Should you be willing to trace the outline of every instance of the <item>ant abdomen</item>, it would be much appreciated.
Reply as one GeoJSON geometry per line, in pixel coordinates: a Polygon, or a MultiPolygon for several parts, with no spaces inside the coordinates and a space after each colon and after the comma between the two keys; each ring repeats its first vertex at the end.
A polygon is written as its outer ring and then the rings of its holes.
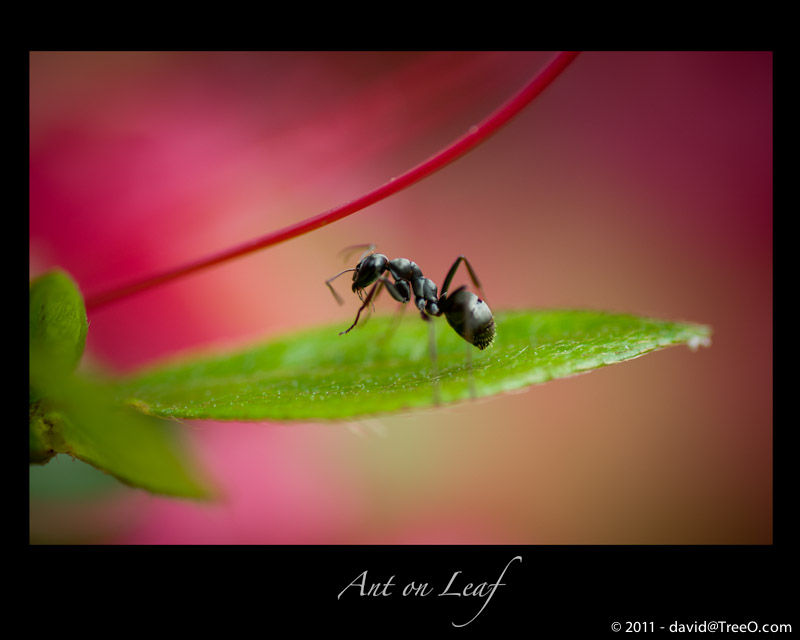
{"type": "Polygon", "coordinates": [[[474,293],[462,288],[456,291],[446,299],[444,306],[444,312],[449,325],[464,339],[482,350],[491,345],[495,337],[496,331],[493,315],[488,305],[474,293]]]}

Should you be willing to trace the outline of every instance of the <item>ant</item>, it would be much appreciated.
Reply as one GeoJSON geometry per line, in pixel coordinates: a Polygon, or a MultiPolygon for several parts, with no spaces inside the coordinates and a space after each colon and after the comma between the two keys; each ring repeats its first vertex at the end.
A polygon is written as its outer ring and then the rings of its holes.
{"type": "Polygon", "coordinates": [[[445,277],[441,295],[437,295],[437,285],[423,274],[417,264],[405,258],[388,259],[386,255],[374,253],[375,244],[350,246],[345,251],[357,248],[367,248],[355,268],[346,269],[327,280],[326,284],[340,305],[343,301],[333,288],[330,282],[345,273],[354,271],[352,289],[362,302],[353,324],[338,335],[344,335],[356,326],[363,310],[374,301],[383,286],[395,300],[404,304],[413,298],[423,320],[431,322],[430,316],[439,317],[444,314],[448,323],[462,338],[482,350],[491,345],[496,333],[494,318],[489,307],[483,299],[462,285],[448,295],[448,289],[459,265],[463,262],[466,266],[473,283],[480,293],[481,286],[469,261],[462,255],[458,256],[445,277]],[[394,283],[384,274],[388,271],[393,278],[394,283]],[[372,285],[365,297],[363,292],[371,285],[372,285]]]}

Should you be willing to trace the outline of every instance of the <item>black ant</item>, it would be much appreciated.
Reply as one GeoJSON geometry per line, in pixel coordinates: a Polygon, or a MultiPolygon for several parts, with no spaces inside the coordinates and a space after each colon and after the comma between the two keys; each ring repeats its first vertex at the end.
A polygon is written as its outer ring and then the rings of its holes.
{"type": "Polygon", "coordinates": [[[441,295],[437,295],[437,285],[423,274],[417,264],[405,258],[388,259],[386,255],[373,253],[374,245],[357,245],[348,249],[367,247],[366,251],[355,268],[343,270],[325,282],[340,305],[344,302],[332,287],[331,282],[342,274],[354,271],[352,289],[363,303],[358,311],[354,323],[339,335],[345,335],[356,326],[363,310],[373,302],[383,286],[395,300],[404,304],[413,298],[423,320],[430,322],[430,316],[438,317],[444,315],[452,328],[465,340],[482,350],[491,345],[496,332],[493,314],[483,298],[469,291],[464,284],[448,295],[448,289],[459,265],[464,262],[474,285],[480,292],[481,286],[469,261],[462,254],[456,259],[445,278],[441,295]],[[369,285],[374,285],[364,297],[363,292],[369,285]],[[394,277],[394,282],[384,275],[387,271],[394,277]]]}

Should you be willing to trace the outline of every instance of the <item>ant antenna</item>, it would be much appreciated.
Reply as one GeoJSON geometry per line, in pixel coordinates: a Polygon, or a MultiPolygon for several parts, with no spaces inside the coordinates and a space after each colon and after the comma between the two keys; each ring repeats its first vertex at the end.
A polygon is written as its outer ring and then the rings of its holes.
{"type": "Polygon", "coordinates": [[[342,271],[334,276],[325,281],[325,283],[331,291],[334,297],[340,306],[344,303],[343,299],[339,296],[330,283],[337,278],[345,273],[357,270],[355,268],[351,268],[342,271]]]}
{"type": "Polygon", "coordinates": [[[351,245],[344,248],[340,251],[340,255],[344,256],[344,261],[347,261],[354,250],[360,249],[364,249],[364,251],[359,259],[359,262],[365,258],[368,254],[373,252],[376,246],[374,243],[365,243],[361,244],[351,245]]]}

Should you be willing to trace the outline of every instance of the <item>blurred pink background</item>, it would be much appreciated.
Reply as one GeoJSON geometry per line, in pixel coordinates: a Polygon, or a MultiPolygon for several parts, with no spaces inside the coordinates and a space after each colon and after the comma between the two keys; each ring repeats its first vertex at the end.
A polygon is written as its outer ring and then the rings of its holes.
{"type": "MultiPolygon", "coordinates": [[[[476,150],[415,186],[333,225],[264,251],[91,311],[86,360],[121,373],[190,349],[238,346],[298,327],[352,320],[356,301],[340,308],[322,283],[343,267],[337,252],[349,244],[372,241],[392,257],[410,257],[438,282],[460,252],[471,258],[494,309],[547,307],[603,309],[712,324],[715,331],[710,349],[671,348],[633,361],[491,400],[353,424],[189,423],[187,443],[226,496],[222,503],[200,504],[130,490],[63,456],[31,472],[31,541],[129,543],[771,544],[772,538],[772,54],[768,52],[632,53],[584,53],[522,114],[476,150]]],[[[553,53],[485,52],[277,53],[33,52],[30,57],[30,276],[57,265],[71,272],[87,296],[236,245],[353,199],[422,161],[480,121],[541,69],[553,53]]],[[[388,297],[379,302],[379,311],[395,311],[388,297]]]]}

